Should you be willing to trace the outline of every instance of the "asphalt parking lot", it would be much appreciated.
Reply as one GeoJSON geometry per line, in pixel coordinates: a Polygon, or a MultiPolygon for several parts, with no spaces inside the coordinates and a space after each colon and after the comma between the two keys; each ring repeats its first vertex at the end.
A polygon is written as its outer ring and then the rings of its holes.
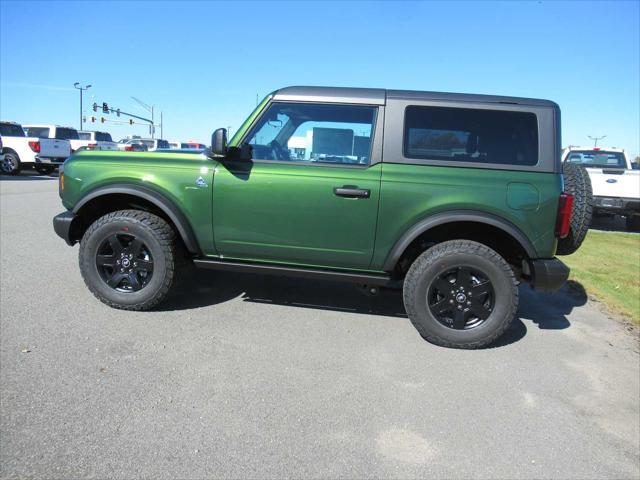
{"type": "Polygon", "coordinates": [[[100,304],[84,286],[77,267],[78,247],[70,248],[52,232],[51,218],[61,211],[56,179],[34,176],[0,177],[0,362],[0,473],[3,478],[201,478],[205,477],[262,478],[640,478],[640,363],[638,337],[620,322],[610,318],[576,284],[554,295],[540,295],[522,286],[519,316],[501,343],[479,352],[440,349],[423,341],[405,316],[400,295],[389,291],[370,299],[350,285],[225,273],[199,272],[158,311],[139,313],[117,311],[100,304]]]}

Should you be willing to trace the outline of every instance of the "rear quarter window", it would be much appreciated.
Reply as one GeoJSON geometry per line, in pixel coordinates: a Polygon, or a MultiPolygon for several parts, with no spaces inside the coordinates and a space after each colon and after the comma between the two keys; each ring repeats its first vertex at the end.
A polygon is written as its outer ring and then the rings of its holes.
{"type": "Polygon", "coordinates": [[[49,135],[50,129],[46,127],[25,127],[25,131],[27,136],[31,137],[42,138],[49,138],[49,135]]]}
{"type": "Polygon", "coordinates": [[[56,133],[55,137],[56,139],[67,140],[75,140],[79,139],[79,136],[77,130],[68,128],[56,128],[56,133]]]}
{"type": "Polygon", "coordinates": [[[403,153],[406,158],[432,160],[454,161],[525,166],[532,166],[538,164],[538,126],[536,114],[528,112],[422,106],[408,106],[405,111],[405,122],[403,144],[403,153]]]}

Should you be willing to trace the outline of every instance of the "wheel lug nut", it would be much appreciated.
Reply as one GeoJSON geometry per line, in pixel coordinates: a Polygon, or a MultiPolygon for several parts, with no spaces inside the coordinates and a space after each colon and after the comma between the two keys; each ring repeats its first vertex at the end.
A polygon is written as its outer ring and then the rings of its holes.
{"type": "Polygon", "coordinates": [[[117,260],[116,263],[119,264],[120,264],[120,260],[117,260]]]}
{"type": "Polygon", "coordinates": [[[138,266],[137,262],[134,262],[133,266],[134,264],[134,267],[136,267],[138,266]]]}
{"type": "Polygon", "coordinates": [[[453,300],[449,300],[449,303],[452,304],[455,302],[453,300]]]}

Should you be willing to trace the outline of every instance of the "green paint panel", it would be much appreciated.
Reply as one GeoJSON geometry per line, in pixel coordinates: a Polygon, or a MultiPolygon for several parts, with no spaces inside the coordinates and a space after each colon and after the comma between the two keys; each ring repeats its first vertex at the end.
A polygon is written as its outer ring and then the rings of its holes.
{"type": "Polygon", "coordinates": [[[514,210],[521,210],[534,211],[538,209],[540,200],[540,195],[538,189],[530,183],[516,182],[510,182],[507,187],[507,205],[514,210]]]}
{"type": "Polygon", "coordinates": [[[78,152],[64,163],[65,187],[63,203],[67,208],[72,208],[84,195],[97,188],[113,184],[122,184],[139,185],[156,191],[174,203],[184,214],[190,222],[201,248],[205,254],[213,255],[217,254],[213,241],[213,233],[211,224],[213,172],[218,163],[200,154],[194,154],[139,152],[78,152]],[[207,182],[207,187],[198,187],[195,182],[200,176],[207,182]]]}
{"type": "Polygon", "coordinates": [[[554,230],[558,201],[561,190],[561,176],[554,174],[498,170],[412,165],[383,163],[382,181],[375,251],[371,269],[381,269],[390,250],[406,230],[419,221],[431,215],[452,210],[470,210],[488,213],[507,219],[519,228],[532,242],[540,258],[554,257],[556,245],[554,230]],[[537,210],[515,210],[507,206],[508,185],[512,182],[535,184],[542,200],[537,210]]]}

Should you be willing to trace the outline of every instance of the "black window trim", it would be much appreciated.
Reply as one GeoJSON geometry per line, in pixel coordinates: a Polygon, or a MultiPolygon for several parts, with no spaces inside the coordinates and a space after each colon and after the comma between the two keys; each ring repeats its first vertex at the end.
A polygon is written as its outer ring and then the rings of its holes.
{"type": "Polygon", "coordinates": [[[318,167],[323,168],[329,167],[334,168],[347,168],[366,169],[382,162],[382,152],[385,112],[385,106],[376,104],[330,102],[312,101],[271,100],[265,106],[260,115],[256,117],[239,141],[238,145],[243,144],[252,132],[254,127],[266,113],[273,104],[300,104],[323,105],[345,106],[364,107],[372,107],[375,111],[375,118],[372,126],[370,163],[366,164],[355,164],[331,163],[300,161],[289,161],[258,159],[252,159],[251,162],[258,164],[268,164],[298,166],[318,167]]]}

